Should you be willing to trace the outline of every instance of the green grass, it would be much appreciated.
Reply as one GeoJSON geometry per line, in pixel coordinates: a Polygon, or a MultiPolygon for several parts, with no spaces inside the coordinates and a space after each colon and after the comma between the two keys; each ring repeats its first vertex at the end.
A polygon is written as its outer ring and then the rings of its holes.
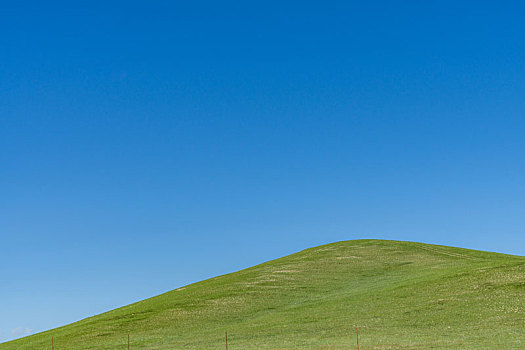
{"type": "Polygon", "coordinates": [[[199,282],[158,296],[65,326],[0,345],[0,350],[19,349],[51,349],[51,335],[55,340],[55,349],[126,349],[126,335],[131,334],[131,349],[224,349],[224,329],[229,332],[229,349],[356,349],[355,326],[359,327],[361,349],[525,349],[525,257],[408,242],[373,240],[357,240],[330,244],[310,249],[234,273],[199,282]]]}

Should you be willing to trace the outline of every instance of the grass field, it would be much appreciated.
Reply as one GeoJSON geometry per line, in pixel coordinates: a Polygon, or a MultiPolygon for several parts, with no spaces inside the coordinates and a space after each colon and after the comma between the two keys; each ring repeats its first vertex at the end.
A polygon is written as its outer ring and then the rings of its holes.
{"type": "Polygon", "coordinates": [[[525,349],[525,258],[486,252],[408,242],[373,240],[357,240],[330,244],[310,249],[237,272],[203,281],[127,306],[59,328],[0,345],[0,350],[21,349],[51,349],[51,335],[55,341],[55,349],[126,349],[127,333],[131,335],[131,349],[224,349],[224,330],[228,329],[229,349],[356,349],[355,326],[359,327],[360,349],[525,349]]]}

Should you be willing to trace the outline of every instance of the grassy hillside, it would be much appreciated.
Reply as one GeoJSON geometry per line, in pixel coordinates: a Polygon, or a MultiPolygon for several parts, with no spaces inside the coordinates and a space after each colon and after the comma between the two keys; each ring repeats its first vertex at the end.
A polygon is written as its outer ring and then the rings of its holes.
{"type": "Polygon", "coordinates": [[[224,349],[224,330],[228,328],[230,349],[355,349],[355,326],[359,327],[361,349],[481,349],[486,348],[525,349],[525,258],[513,256],[417,243],[373,240],[358,240],[330,244],[310,249],[244,270],[197,283],[63,327],[0,345],[0,350],[21,349],[51,349],[50,338],[54,336],[56,349],[126,349],[126,334],[131,334],[131,349],[224,349]]]}

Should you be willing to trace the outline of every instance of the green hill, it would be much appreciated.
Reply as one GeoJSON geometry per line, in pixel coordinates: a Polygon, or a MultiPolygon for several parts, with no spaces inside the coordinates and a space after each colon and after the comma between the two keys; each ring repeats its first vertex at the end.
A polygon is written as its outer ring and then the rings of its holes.
{"type": "Polygon", "coordinates": [[[51,349],[51,335],[55,342],[55,349],[126,349],[126,336],[130,333],[131,349],[225,349],[224,330],[228,329],[229,349],[356,349],[355,326],[359,327],[360,349],[496,349],[525,349],[525,257],[514,256],[418,243],[375,240],[358,240],[335,243],[309,249],[241,271],[203,281],[127,306],[59,328],[2,344],[0,350],[21,349],[51,349]]]}

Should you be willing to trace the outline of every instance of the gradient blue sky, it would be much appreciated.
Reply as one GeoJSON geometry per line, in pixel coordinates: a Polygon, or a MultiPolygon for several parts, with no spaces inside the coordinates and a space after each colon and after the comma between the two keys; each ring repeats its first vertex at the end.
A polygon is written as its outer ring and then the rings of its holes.
{"type": "Polygon", "coordinates": [[[0,5],[0,341],[65,324],[205,278],[233,271],[322,243],[361,238],[412,240],[525,255],[525,35],[524,6],[520,2],[446,1],[265,1],[248,3],[192,1],[121,1],[14,1],[0,5]]]}

